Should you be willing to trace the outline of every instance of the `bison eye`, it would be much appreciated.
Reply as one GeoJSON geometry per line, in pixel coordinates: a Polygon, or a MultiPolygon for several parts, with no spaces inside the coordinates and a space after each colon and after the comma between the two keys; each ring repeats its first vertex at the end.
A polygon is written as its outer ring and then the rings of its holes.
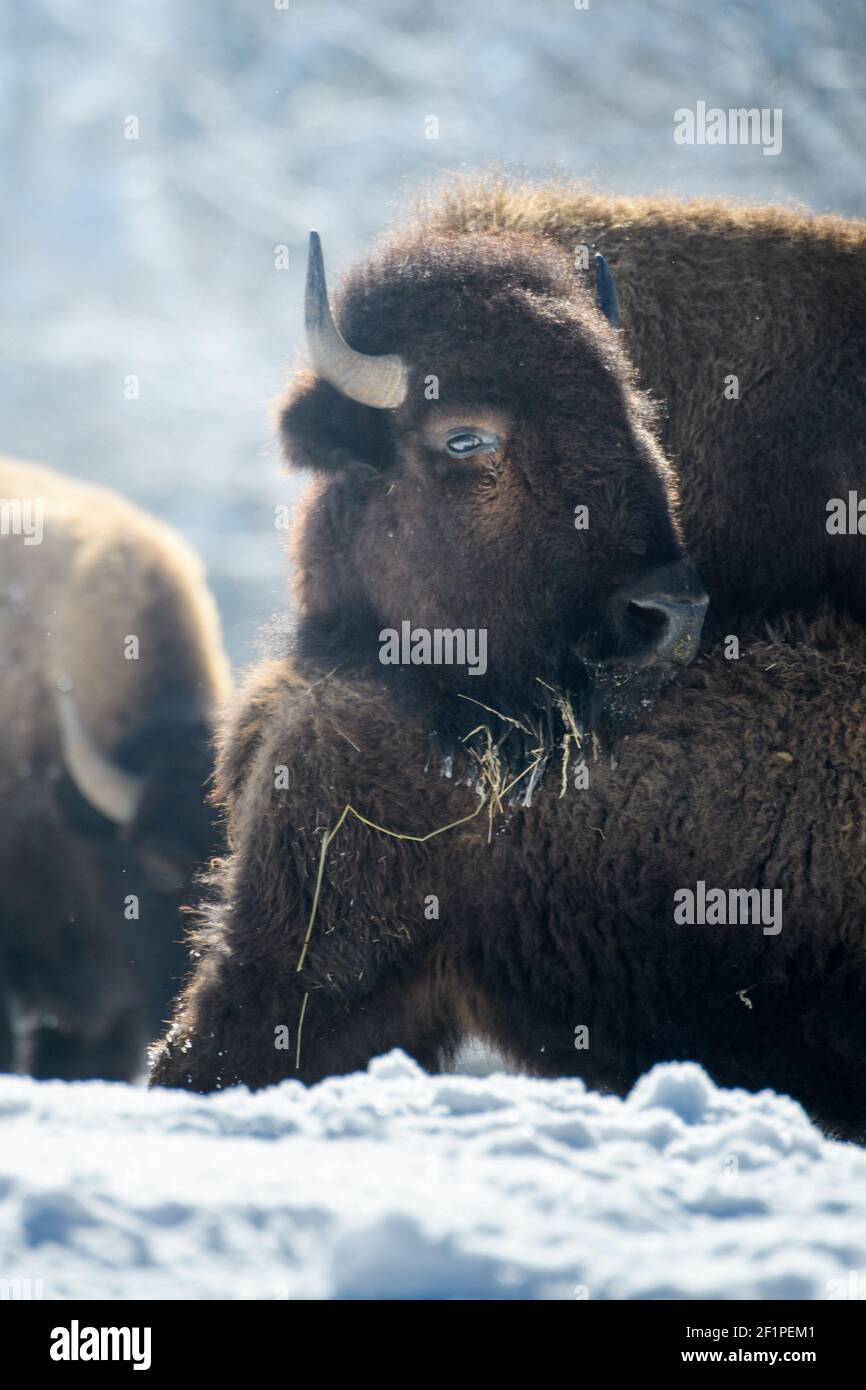
{"type": "Polygon", "coordinates": [[[454,431],[447,436],[444,442],[446,451],[452,456],[463,458],[481,452],[494,452],[497,446],[497,440],[495,436],[486,432],[479,432],[464,429],[454,431]]]}

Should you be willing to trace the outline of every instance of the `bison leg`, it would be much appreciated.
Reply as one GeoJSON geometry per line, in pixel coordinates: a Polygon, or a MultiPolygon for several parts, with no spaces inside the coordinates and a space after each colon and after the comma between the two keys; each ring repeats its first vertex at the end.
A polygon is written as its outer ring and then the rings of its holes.
{"type": "Polygon", "coordinates": [[[207,1092],[242,1083],[255,1090],[291,1078],[310,1085],[330,1075],[345,1074],[365,1068],[372,1058],[400,1046],[427,1070],[436,1071],[443,1056],[453,1051],[458,1041],[457,1028],[443,992],[437,987],[429,970],[410,979],[399,978],[376,991],[348,1000],[334,996],[323,988],[305,990],[298,976],[235,966],[229,974],[225,963],[212,958],[201,962],[184,992],[169,1032],[153,1049],[150,1084],[185,1088],[207,1092]]]}

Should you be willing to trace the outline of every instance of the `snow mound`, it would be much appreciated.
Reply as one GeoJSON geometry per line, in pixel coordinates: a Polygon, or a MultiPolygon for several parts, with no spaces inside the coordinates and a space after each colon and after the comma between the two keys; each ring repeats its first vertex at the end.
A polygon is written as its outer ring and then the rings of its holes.
{"type": "Polygon", "coordinates": [[[242,1088],[208,1097],[100,1083],[40,1083],[21,1077],[0,1077],[0,1277],[40,1282],[46,1298],[612,1298],[836,1298],[866,1286],[866,1151],[822,1138],[795,1102],[783,1096],[718,1089],[695,1063],[670,1063],[653,1068],[624,1100],[591,1093],[577,1080],[544,1081],[509,1074],[427,1076],[401,1052],[374,1060],[366,1073],[329,1080],[309,1090],[292,1081],[254,1095],[242,1088]]]}

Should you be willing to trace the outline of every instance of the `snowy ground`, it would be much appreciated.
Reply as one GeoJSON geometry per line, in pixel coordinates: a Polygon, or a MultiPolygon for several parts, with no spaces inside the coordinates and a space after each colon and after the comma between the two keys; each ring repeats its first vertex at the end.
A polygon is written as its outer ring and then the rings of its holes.
{"type": "Polygon", "coordinates": [[[665,1064],[644,1077],[625,1101],[597,1096],[575,1081],[544,1082],[511,1075],[429,1077],[398,1051],[375,1061],[367,1072],[305,1090],[294,1081],[256,1095],[240,1089],[210,1098],[97,1083],[62,1084],[0,1077],[0,1279],[41,1279],[45,1298],[351,1298],[356,1297],[829,1299],[866,1293],[866,1151],[822,1139],[792,1100],[767,1093],[718,1090],[695,1064],[665,1064]]]}

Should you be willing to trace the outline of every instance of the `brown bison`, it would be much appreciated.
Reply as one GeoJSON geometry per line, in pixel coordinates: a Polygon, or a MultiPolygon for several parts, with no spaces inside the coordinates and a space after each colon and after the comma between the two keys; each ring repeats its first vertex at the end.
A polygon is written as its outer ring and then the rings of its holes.
{"type": "Polygon", "coordinates": [[[130,1078],[143,1068],[145,1043],[159,1027],[182,966],[180,906],[193,874],[217,847],[215,813],[206,801],[215,705],[227,692],[228,675],[215,608],[204,583],[200,563],[175,534],[117,496],[37,467],[3,459],[0,466],[0,704],[3,720],[0,796],[4,810],[0,846],[0,1070],[23,1066],[39,1076],[130,1078]]]}
{"type": "MultiPolygon", "coordinates": [[[[306,310],[313,370],[296,384],[281,417],[289,459],[317,473],[295,533],[298,622],[290,651],[255,673],[222,734],[218,793],[228,813],[231,844],[195,942],[198,961],[152,1067],[154,1082],[201,1089],[350,1070],[395,1043],[433,1067],[465,1031],[485,1034],[526,1067],[622,1090],[652,1061],[686,1055],[702,1060],[720,1081],[786,1086],[829,1125],[853,1133],[859,1124],[859,886],[830,849],[842,837],[860,837],[859,721],[838,718],[858,697],[864,645],[860,629],[825,616],[804,629],[768,635],[764,614],[825,599],[857,608],[849,569],[816,568],[821,536],[803,564],[777,520],[748,559],[752,524],[770,516],[771,474],[726,460],[718,414],[766,398],[739,363],[753,361],[731,331],[731,368],[744,382],[739,401],[724,399],[724,349],[676,339],[694,301],[699,324],[706,319],[686,274],[624,280],[623,319],[648,317],[660,355],[680,354],[665,437],[690,443],[681,508],[687,539],[705,567],[720,621],[742,623],[739,660],[727,644],[691,667],[705,598],[679,547],[671,478],[654,439],[652,408],[636,389],[619,334],[595,308],[571,263],[572,242],[591,235],[579,218],[558,238],[548,191],[548,220],[525,226],[495,215],[496,198],[445,202],[346,280],[334,329],[313,243],[306,310]],[[703,883],[757,911],[784,893],[784,929],[677,926],[674,897],[703,883]],[[435,630],[487,633],[489,661],[429,664],[435,630]],[[623,733],[666,685],[679,666],[648,727],[623,733]],[[597,732],[614,734],[618,766],[598,756],[597,732]],[[825,740],[814,739],[815,708],[835,712],[825,740]],[[827,1095],[827,1063],[840,1081],[827,1095]]],[[[798,439],[780,509],[795,528],[819,505],[820,532],[848,425],[842,419],[812,468],[798,439]]],[[[729,252],[725,209],[689,212],[664,205],[686,248],[692,227],[714,273],[729,252]]],[[[617,259],[640,233],[639,212],[621,205],[594,244],[617,259]]],[[[773,371],[782,403],[796,395],[787,375],[810,356],[794,339],[773,371]]],[[[852,356],[834,361],[852,401],[855,327],[846,309],[840,321],[852,356]]],[[[615,295],[601,263],[598,302],[615,318],[615,295]]],[[[779,471],[770,403],[760,440],[779,471]]],[[[641,357],[642,382],[662,390],[641,357]]],[[[731,326],[729,300],[715,310],[731,326]]]]}

